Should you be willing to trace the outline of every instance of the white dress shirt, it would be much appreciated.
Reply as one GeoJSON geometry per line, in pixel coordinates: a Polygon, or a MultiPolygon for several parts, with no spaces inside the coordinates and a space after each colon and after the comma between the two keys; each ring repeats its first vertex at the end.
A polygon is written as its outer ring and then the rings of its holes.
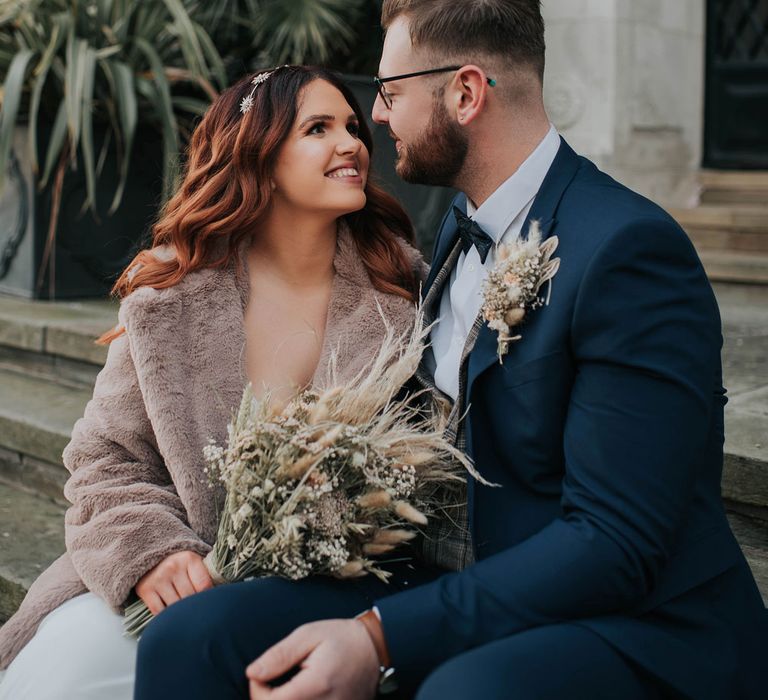
{"type": "Polygon", "coordinates": [[[460,361],[467,337],[480,311],[482,303],[482,287],[488,273],[494,266],[496,259],[496,248],[501,242],[510,243],[518,237],[538,191],[555,158],[560,145],[560,137],[553,125],[536,148],[512,176],[502,183],[478,209],[467,199],[467,213],[493,240],[495,244],[488,253],[485,263],[481,263],[479,253],[474,246],[465,253],[460,253],[457,262],[443,291],[441,299],[438,320],[430,335],[432,353],[427,353],[426,360],[433,372],[436,386],[455,401],[458,395],[460,361]]]}

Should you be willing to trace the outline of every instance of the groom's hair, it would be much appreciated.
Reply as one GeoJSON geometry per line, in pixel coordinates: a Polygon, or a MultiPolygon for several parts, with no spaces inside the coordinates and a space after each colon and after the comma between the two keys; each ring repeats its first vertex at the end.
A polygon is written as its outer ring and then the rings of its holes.
{"type": "Polygon", "coordinates": [[[404,15],[408,18],[410,35],[414,47],[423,49],[438,56],[452,56],[472,62],[488,57],[500,61],[509,68],[518,69],[522,66],[529,66],[543,80],[545,56],[544,24],[541,12],[541,0],[383,0],[381,24],[385,31],[397,17],[404,15]]]}

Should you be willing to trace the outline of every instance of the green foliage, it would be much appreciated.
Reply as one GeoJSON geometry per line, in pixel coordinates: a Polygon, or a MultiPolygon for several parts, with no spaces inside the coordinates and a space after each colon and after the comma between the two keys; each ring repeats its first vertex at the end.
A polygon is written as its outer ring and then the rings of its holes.
{"type": "Polygon", "coordinates": [[[0,115],[0,185],[9,154],[13,130],[20,120],[29,123],[28,159],[44,186],[56,169],[81,164],[87,181],[87,205],[96,211],[96,180],[105,149],[113,146],[118,154],[120,178],[109,212],[118,207],[128,175],[131,148],[139,121],[158,125],[163,135],[165,194],[171,190],[177,170],[179,143],[179,120],[201,112],[227,81],[223,62],[202,24],[193,18],[184,0],[0,0],[0,74],[5,74],[0,115]],[[42,111],[55,115],[41,174],[37,136],[42,111]],[[99,154],[94,136],[94,122],[107,128],[99,154]]]}
{"type": "Polygon", "coordinates": [[[346,72],[375,70],[376,42],[369,39],[377,30],[380,0],[0,0],[0,76],[5,76],[0,97],[0,189],[16,123],[28,122],[28,159],[42,186],[59,176],[67,166],[82,167],[87,182],[87,204],[96,213],[96,181],[108,149],[116,149],[120,179],[110,206],[111,214],[120,203],[129,172],[131,149],[139,125],[148,123],[162,134],[164,149],[164,199],[171,191],[179,171],[179,148],[194,118],[202,114],[221,89],[246,71],[284,63],[313,63],[331,65],[346,72]],[[46,153],[39,153],[38,136],[40,122],[48,126],[46,153]],[[93,133],[107,133],[98,144],[93,133]]]}
{"type": "Polygon", "coordinates": [[[254,32],[254,41],[273,64],[292,63],[324,63],[337,51],[349,48],[355,40],[354,23],[358,18],[363,4],[362,0],[264,0],[259,3],[250,25],[254,32]]]}

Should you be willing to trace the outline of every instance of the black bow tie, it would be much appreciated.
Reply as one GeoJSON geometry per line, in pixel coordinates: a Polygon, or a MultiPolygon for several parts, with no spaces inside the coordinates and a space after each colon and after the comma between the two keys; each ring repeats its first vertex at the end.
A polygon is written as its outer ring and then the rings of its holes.
{"type": "Polygon", "coordinates": [[[491,248],[494,244],[493,239],[474,221],[464,214],[458,207],[454,206],[453,211],[457,222],[459,235],[462,241],[462,249],[466,254],[474,244],[478,252],[482,263],[484,263],[491,248]]]}

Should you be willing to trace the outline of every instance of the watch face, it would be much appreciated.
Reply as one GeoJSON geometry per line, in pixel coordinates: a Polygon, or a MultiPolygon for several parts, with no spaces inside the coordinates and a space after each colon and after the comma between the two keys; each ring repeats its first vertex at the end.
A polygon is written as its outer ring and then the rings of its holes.
{"type": "Polygon", "coordinates": [[[398,684],[395,675],[395,668],[389,668],[382,671],[379,679],[378,688],[378,693],[381,695],[385,695],[393,693],[398,690],[398,684]]]}

